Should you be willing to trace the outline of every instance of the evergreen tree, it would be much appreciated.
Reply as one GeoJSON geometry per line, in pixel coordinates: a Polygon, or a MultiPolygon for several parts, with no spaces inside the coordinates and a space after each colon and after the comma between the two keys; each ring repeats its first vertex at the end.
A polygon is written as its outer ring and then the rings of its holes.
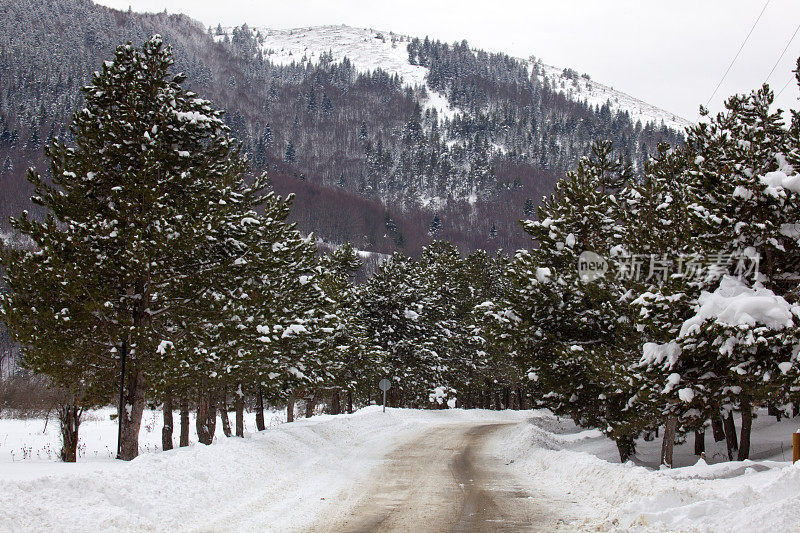
{"type": "Polygon", "coordinates": [[[796,277],[800,250],[796,239],[787,229],[797,225],[800,188],[795,186],[794,168],[788,163],[787,156],[792,153],[790,133],[784,126],[779,112],[771,112],[772,92],[765,86],[751,94],[731,97],[726,103],[726,111],[690,130],[685,150],[691,164],[682,177],[691,194],[688,212],[705,260],[705,269],[697,285],[706,291],[696,297],[697,305],[693,315],[685,318],[671,342],[650,346],[643,362],[660,372],[664,400],[674,415],[692,419],[695,425],[736,409],[741,410],[743,421],[739,459],[747,459],[753,407],[771,401],[785,403],[778,393],[791,390],[791,386],[781,387],[780,375],[790,371],[793,320],[790,310],[797,297],[791,280],[796,277]],[[743,308],[759,298],[773,301],[776,314],[788,313],[784,320],[766,320],[757,313],[745,321],[718,316],[714,303],[726,298],[743,308]],[[720,276],[727,272],[739,278],[720,276]]]}
{"type": "Polygon", "coordinates": [[[382,354],[379,348],[374,346],[367,335],[364,324],[359,318],[357,289],[354,283],[356,273],[362,268],[363,264],[352,245],[346,244],[322,258],[323,279],[321,285],[330,304],[330,310],[340,317],[339,322],[335,330],[327,334],[327,341],[331,366],[329,370],[334,375],[333,382],[334,406],[340,406],[339,395],[342,388],[347,390],[347,411],[352,413],[354,393],[365,396],[366,387],[382,378],[384,374],[381,372],[382,354]]]}
{"type": "Polygon", "coordinates": [[[431,331],[431,321],[426,308],[420,281],[415,272],[415,264],[409,259],[395,252],[363,286],[359,292],[358,301],[359,319],[364,325],[368,338],[385,353],[385,367],[389,377],[393,382],[389,395],[390,405],[420,407],[429,404],[432,384],[440,382],[438,364],[439,356],[429,335],[431,331]]]}
{"type": "Polygon", "coordinates": [[[288,163],[294,163],[296,160],[296,155],[294,146],[291,140],[289,140],[284,155],[284,161],[288,163]]]}
{"type": "Polygon", "coordinates": [[[526,198],[524,206],[524,215],[529,219],[533,217],[536,213],[535,208],[535,204],[531,198],[526,198]]]}
{"type": "Polygon", "coordinates": [[[83,351],[87,368],[110,375],[119,375],[120,346],[127,348],[125,404],[119,418],[122,426],[121,458],[130,460],[138,455],[138,434],[148,386],[161,364],[159,348],[171,339],[173,325],[194,319],[185,314],[186,303],[197,299],[209,289],[196,281],[199,274],[223,268],[221,244],[213,239],[232,203],[228,184],[241,180],[247,167],[221,118],[222,113],[180,85],[184,76],[171,76],[172,54],[155,35],[138,50],[129,44],[118,48],[113,61],[107,61],[84,90],[86,108],[75,114],[71,130],[76,142],[73,148],[56,141],[46,150],[51,162],[52,185],[31,170],[29,178],[36,188],[35,200],[49,210],[49,217],[41,224],[24,216],[13,222],[15,229],[35,242],[36,252],[14,251],[3,260],[11,293],[3,298],[3,316],[29,348],[24,355],[29,366],[58,378],[72,371],[60,352],[43,349],[56,337],[60,343],[92,348],[83,351]],[[45,314],[67,318],[82,338],[78,340],[60,336],[60,328],[42,330],[37,326],[45,314]],[[44,298],[50,305],[33,306],[28,303],[44,298]],[[31,265],[43,265],[34,280],[31,265]]]}
{"type": "Polygon", "coordinates": [[[442,230],[442,223],[440,219],[436,213],[428,229],[428,233],[432,238],[436,238],[442,230]]]}
{"type": "Polygon", "coordinates": [[[629,402],[637,391],[628,369],[638,358],[637,334],[633,328],[628,292],[620,279],[611,273],[596,279],[583,277],[579,272],[579,258],[583,252],[604,253],[613,267],[616,259],[609,254],[620,229],[621,212],[617,200],[609,192],[624,185],[629,175],[626,167],[608,164],[608,145],[604,143],[595,147],[593,159],[583,159],[577,169],[557,185],[556,193],[540,207],[538,221],[524,222],[525,231],[539,244],[535,251],[519,251],[509,271],[511,285],[508,295],[508,309],[494,311],[498,322],[513,339],[513,357],[526,368],[530,379],[546,394],[545,405],[555,412],[568,415],[581,425],[598,428],[616,441],[622,462],[631,457],[641,415],[629,402]]]}

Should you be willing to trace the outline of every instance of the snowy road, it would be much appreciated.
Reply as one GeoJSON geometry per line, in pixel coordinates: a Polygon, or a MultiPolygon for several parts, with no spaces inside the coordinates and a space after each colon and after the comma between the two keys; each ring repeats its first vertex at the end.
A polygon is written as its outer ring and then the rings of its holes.
{"type": "Polygon", "coordinates": [[[157,451],[161,436],[161,412],[148,412],[141,437],[142,456],[128,463],[109,459],[117,433],[108,409],[90,413],[81,427],[82,454],[77,464],[63,464],[51,457],[58,446],[58,427],[51,422],[44,432],[44,420],[0,419],[0,531],[108,532],[125,531],[231,532],[428,531],[591,531],[659,533],[677,531],[800,531],[800,464],[783,458],[786,436],[797,430],[798,418],[777,422],[763,411],[754,423],[753,453],[759,461],[722,462],[723,443],[705,439],[709,465],[695,457],[691,440],[676,447],[675,461],[683,468],[657,470],[657,464],[642,465],[659,459],[660,441],[637,441],[637,463],[619,464],[615,445],[595,429],[585,429],[543,411],[424,410],[386,409],[371,405],[351,415],[322,415],[281,425],[280,413],[275,413],[275,425],[265,432],[248,432],[245,439],[227,438],[219,433],[212,446],[194,445],[165,452],[157,451]]]}
{"type": "Polygon", "coordinates": [[[474,423],[470,424],[453,424],[432,428],[393,451],[377,473],[340,497],[341,501],[330,502],[329,509],[309,530],[314,532],[333,531],[418,531],[549,531],[555,529],[556,521],[554,502],[540,495],[529,493],[516,481],[512,469],[484,450],[487,437],[507,424],[474,423]]]}

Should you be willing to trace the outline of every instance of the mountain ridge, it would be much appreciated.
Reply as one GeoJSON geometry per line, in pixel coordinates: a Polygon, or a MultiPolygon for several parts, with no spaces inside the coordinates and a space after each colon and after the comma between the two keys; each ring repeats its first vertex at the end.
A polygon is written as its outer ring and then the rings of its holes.
{"type": "MultiPolygon", "coordinates": [[[[366,72],[379,68],[400,75],[409,86],[426,85],[425,78],[428,70],[419,65],[412,65],[407,61],[408,55],[404,44],[417,37],[385,30],[352,26],[342,24],[299,27],[282,29],[255,25],[251,30],[260,33],[265,39],[263,46],[269,60],[278,64],[288,64],[300,58],[300,63],[315,57],[318,61],[321,54],[330,52],[335,62],[347,57],[359,71],[366,72]],[[399,53],[387,53],[387,45],[399,53]]],[[[591,105],[602,105],[610,100],[613,111],[630,113],[633,120],[641,120],[644,125],[650,121],[679,131],[694,124],[679,115],[639,99],[610,85],[598,82],[583,74],[579,75],[569,67],[559,67],[545,63],[533,56],[526,58],[510,56],[528,65],[539,64],[541,81],[547,77],[557,84],[561,82],[573,84],[577,89],[574,94],[564,91],[572,100],[585,100],[591,105]]],[[[434,106],[452,116],[457,110],[439,101],[433,101],[434,106]]],[[[220,27],[229,37],[234,27],[220,27]]],[[[436,91],[431,91],[440,98],[447,98],[436,91]]],[[[219,40],[224,37],[218,34],[214,39],[219,40]]],[[[471,48],[476,53],[482,50],[471,48]]],[[[489,53],[505,53],[499,51],[489,53]]]]}

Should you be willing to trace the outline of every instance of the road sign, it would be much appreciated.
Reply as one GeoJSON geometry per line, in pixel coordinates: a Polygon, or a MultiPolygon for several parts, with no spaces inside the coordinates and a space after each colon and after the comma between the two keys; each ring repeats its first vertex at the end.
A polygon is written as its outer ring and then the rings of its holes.
{"type": "Polygon", "coordinates": [[[386,402],[386,395],[387,391],[391,388],[391,384],[389,380],[385,378],[379,382],[379,387],[383,392],[383,412],[385,412],[386,402]]]}

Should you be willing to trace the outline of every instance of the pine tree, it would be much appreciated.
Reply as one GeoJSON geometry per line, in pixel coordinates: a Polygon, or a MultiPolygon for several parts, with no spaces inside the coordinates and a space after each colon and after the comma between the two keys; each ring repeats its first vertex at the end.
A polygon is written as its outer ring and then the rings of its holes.
{"type": "Polygon", "coordinates": [[[433,341],[430,336],[432,322],[425,306],[425,296],[421,289],[422,285],[412,261],[396,252],[381,267],[360,289],[358,299],[359,320],[364,324],[367,336],[385,355],[384,367],[393,384],[389,394],[390,405],[420,407],[428,404],[432,384],[438,382],[438,354],[435,350],[433,341]]]}
{"type": "MultiPolygon", "coordinates": [[[[347,390],[347,411],[352,412],[354,394],[366,396],[364,387],[377,381],[383,377],[381,370],[382,352],[370,341],[363,323],[359,318],[357,289],[354,282],[356,274],[364,265],[352,245],[346,244],[327,255],[321,260],[322,276],[321,285],[330,304],[329,312],[335,313],[339,318],[336,328],[327,334],[328,357],[331,362],[329,370],[333,376],[334,398],[339,399],[341,389],[347,390]]],[[[334,401],[333,405],[340,406],[340,401],[334,401]]]]}
{"type": "Polygon", "coordinates": [[[428,233],[432,238],[436,238],[442,230],[442,223],[440,219],[436,213],[428,229],[428,233]]]}
{"type": "MultiPolygon", "coordinates": [[[[677,335],[682,323],[691,316],[703,281],[695,279],[691,266],[699,259],[702,248],[695,238],[689,207],[694,198],[684,185],[691,158],[686,150],[661,145],[655,158],[646,164],[643,179],[632,182],[620,195],[624,208],[624,226],[619,243],[625,254],[625,276],[629,279],[628,288],[639,296],[633,302],[637,325],[648,353],[655,344],[671,342],[677,335]]],[[[664,443],[662,447],[662,464],[671,464],[672,450],[676,435],[702,430],[706,420],[682,416],[676,404],[664,401],[663,376],[659,369],[649,368],[650,361],[635,365],[641,388],[636,401],[642,404],[642,408],[662,415],[665,422],[664,443]]]]}
{"type": "Polygon", "coordinates": [[[651,346],[644,362],[661,372],[661,387],[668,406],[676,415],[702,421],[717,418],[720,408],[727,413],[734,409],[741,410],[743,421],[739,459],[747,459],[749,452],[749,435],[753,407],[767,402],[784,403],[792,387],[779,377],[783,374],[792,374],[791,353],[793,320],[789,309],[797,297],[793,292],[794,284],[787,281],[796,277],[800,249],[795,238],[786,231],[798,222],[798,189],[795,185],[794,168],[788,164],[787,156],[792,152],[789,130],[784,127],[780,113],[771,111],[772,92],[765,86],[749,95],[731,97],[726,103],[726,111],[690,130],[686,145],[687,159],[692,163],[682,177],[692,195],[688,211],[708,266],[722,267],[707,268],[698,285],[706,291],[697,297],[697,315],[686,317],[672,343],[651,346]],[[734,298],[742,306],[752,299],[773,300],[776,314],[783,308],[787,314],[784,321],[764,320],[756,316],[744,322],[716,316],[712,304],[721,298],[734,298]],[[739,277],[721,276],[725,271],[739,277]]]}
{"type": "Polygon", "coordinates": [[[526,198],[524,206],[524,215],[529,219],[533,217],[536,213],[535,208],[535,204],[531,198],[526,198]]]}
{"type": "Polygon", "coordinates": [[[521,384],[523,372],[508,355],[511,346],[495,334],[495,321],[493,317],[496,310],[506,308],[506,296],[508,288],[505,272],[508,267],[508,259],[501,253],[491,256],[483,251],[479,250],[470,254],[464,261],[462,270],[459,274],[464,277],[468,289],[462,296],[471,308],[469,316],[463,318],[465,351],[457,367],[458,373],[453,377],[454,387],[458,389],[462,405],[468,408],[481,406],[481,398],[489,398],[492,393],[496,394],[499,388],[515,389],[520,407],[524,396],[521,384]]]}
{"type": "Polygon", "coordinates": [[[529,377],[546,395],[545,405],[557,413],[568,415],[584,427],[596,427],[616,441],[623,462],[631,456],[641,414],[629,402],[637,391],[628,369],[638,358],[636,333],[632,326],[632,316],[628,292],[620,279],[612,272],[597,279],[584,278],[578,271],[580,255],[584,252],[603,253],[612,267],[617,265],[610,251],[620,230],[621,212],[617,199],[609,193],[625,185],[630,175],[625,166],[608,163],[608,144],[602,143],[594,148],[594,158],[582,160],[577,169],[557,185],[555,194],[540,207],[538,220],[524,222],[523,228],[538,244],[536,251],[519,251],[509,271],[508,310],[494,310],[502,331],[513,338],[513,357],[527,370],[529,377]]]}
{"type": "Polygon", "coordinates": [[[119,375],[120,345],[127,348],[125,404],[119,418],[123,427],[120,458],[130,460],[138,455],[138,434],[149,381],[161,366],[159,348],[170,339],[175,324],[193,320],[185,314],[186,305],[209,289],[196,281],[199,273],[221,268],[222,243],[212,240],[231,204],[227,185],[241,179],[247,168],[217,109],[180,86],[184,76],[171,76],[172,54],[155,35],[138,50],[129,44],[118,48],[113,61],[107,61],[84,90],[86,108],[76,113],[71,128],[76,144],[73,148],[56,141],[46,151],[51,161],[52,185],[32,171],[28,176],[36,188],[36,201],[47,208],[50,216],[40,224],[25,216],[14,221],[14,228],[34,241],[37,252],[15,251],[3,261],[12,293],[3,298],[3,316],[29,349],[25,355],[28,366],[58,379],[68,379],[73,369],[57,350],[43,349],[53,342],[81,347],[87,368],[104,375],[119,375]],[[46,314],[68,319],[80,339],[59,334],[60,327],[43,331],[37,326],[46,314]],[[32,278],[32,264],[46,265],[32,278]],[[28,303],[44,299],[51,304],[37,307],[28,303]]]}
{"type": "Polygon", "coordinates": [[[284,161],[288,163],[294,163],[296,159],[296,155],[294,146],[291,140],[289,140],[284,155],[284,161]]]}

